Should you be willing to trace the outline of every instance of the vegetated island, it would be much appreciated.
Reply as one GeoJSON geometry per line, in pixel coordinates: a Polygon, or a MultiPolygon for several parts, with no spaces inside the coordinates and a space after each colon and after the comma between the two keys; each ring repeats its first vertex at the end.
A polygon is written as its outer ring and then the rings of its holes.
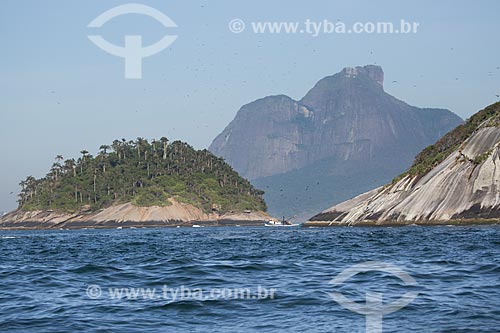
{"type": "Polygon", "coordinates": [[[439,225],[498,224],[500,220],[500,149],[500,102],[497,102],[476,113],[463,124],[451,131],[433,145],[426,148],[417,156],[413,165],[409,170],[398,177],[390,184],[375,189],[332,207],[312,217],[303,226],[393,226],[417,224],[422,225],[439,225]]]}
{"type": "Polygon", "coordinates": [[[82,150],[79,159],[65,159],[60,155],[56,156],[55,162],[47,175],[39,179],[29,176],[19,184],[22,189],[18,197],[18,208],[0,218],[0,229],[41,229],[143,227],[179,226],[263,225],[272,218],[266,212],[266,205],[262,197],[264,192],[256,189],[245,179],[239,176],[222,158],[218,158],[207,150],[196,150],[181,141],[170,142],[165,136],[159,140],[149,141],[140,137],[134,141],[116,140],[110,145],[102,145],[98,154],[94,157],[86,150],[82,150]]]}

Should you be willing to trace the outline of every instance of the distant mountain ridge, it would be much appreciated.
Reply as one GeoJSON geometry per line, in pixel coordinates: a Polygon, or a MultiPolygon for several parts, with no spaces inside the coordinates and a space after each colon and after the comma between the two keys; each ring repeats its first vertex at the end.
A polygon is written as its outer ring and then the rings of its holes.
{"type": "Polygon", "coordinates": [[[258,187],[266,191],[265,199],[272,214],[286,215],[299,214],[310,209],[311,205],[326,207],[347,198],[343,197],[345,190],[337,191],[336,184],[344,183],[341,187],[347,187],[345,179],[352,176],[357,177],[349,182],[349,194],[357,194],[367,190],[367,181],[371,186],[383,184],[406,169],[420,150],[462,123],[462,119],[448,110],[413,107],[386,93],[383,88],[384,72],[380,66],[368,65],[363,67],[345,68],[337,74],[323,78],[298,102],[285,95],[268,96],[245,105],[239,110],[234,119],[214,140],[208,149],[216,155],[223,157],[232,167],[258,187]],[[294,173],[297,177],[290,183],[288,175],[294,173]],[[300,198],[312,198],[308,202],[300,198]]]}

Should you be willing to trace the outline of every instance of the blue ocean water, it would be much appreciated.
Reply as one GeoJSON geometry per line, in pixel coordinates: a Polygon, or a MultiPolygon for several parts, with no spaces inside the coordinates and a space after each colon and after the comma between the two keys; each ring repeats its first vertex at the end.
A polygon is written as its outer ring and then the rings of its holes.
{"type": "Polygon", "coordinates": [[[382,317],[384,332],[500,332],[500,230],[499,226],[451,227],[436,227],[303,229],[299,228],[248,228],[244,227],[49,231],[0,231],[0,331],[9,332],[365,332],[365,316],[348,310],[336,302],[328,293],[339,292],[356,302],[364,303],[367,291],[381,293],[385,302],[392,302],[410,290],[419,294],[408,306],[382,317]],[[417,285],[409,286],[388,272],[365,272],[352,277],[340,285],[329,284],[330,280],[350,267],[367,261],[379,261],[399,267],[416,280],[417,285]],[[247,292],[236,297],[239,290],[247,292]]]}

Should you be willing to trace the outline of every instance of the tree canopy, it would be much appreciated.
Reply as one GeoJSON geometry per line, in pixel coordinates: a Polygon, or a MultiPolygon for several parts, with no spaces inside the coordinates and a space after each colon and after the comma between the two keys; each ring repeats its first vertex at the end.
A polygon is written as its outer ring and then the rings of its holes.
{"type": "Polygon", "coordinates": [[[170,204],[169,198],[174,198],[179,201],[191,204],[207,212],[214,210],[221,212],[251,210],[266,210],[266,205],[262,198],[264,192],[256,189],[245,179],[239,176],[222,158],[218,158],[207,150],[196,150],[187,144],[180,141],[170,142],[165,136],[159,140],[147,140],[139,137],[134,141],[116,140],[110,145],[101,145],[99,153],[94,157],[86,150],[82,150],[80,158],[64,160],[63,156],[57,155],[51,169],[45,177],[39,179],[29,176],[19,184],[22,189],[19,195],[19,210],[54,210],[68,212],[74,212],[84,209],[98,210],[117,204],[130,202],[138,206],[165,206],[170,204]]]}

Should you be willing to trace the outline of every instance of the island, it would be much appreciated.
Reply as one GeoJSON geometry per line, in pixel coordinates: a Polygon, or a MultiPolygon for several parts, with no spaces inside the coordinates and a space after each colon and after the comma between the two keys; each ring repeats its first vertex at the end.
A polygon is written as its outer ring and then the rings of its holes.
{"type": "Polygon", "coordinates": [[[388,226],[411,225],[443,225],[498,224],[500,218],[500,102],[497,102],[474,114],[463,124],[446,134],[434,144],[426,148],[416,156],[415,161],[410,169],[396,178],[389,184],[375,189],[332,207],[312,217],[303,225],[308,227],[337,226],[388,226]]]}
{"type": "Polygon", "coordinates": [[[124,139],[116,140],[110,145],[102,145],[95,157],[84,149],[78,158],[65,159],[58,154],[47,175],[38,179],[30,175],[20,183],[21,191],[18,196],[18,208],[0,218],[0,229],[61,229],[94,228],[159,227],[194,226],[263,225],[273,218],[266,213],[266,205],[262,197],[264,192],[255,188],[235,171],[222,159],[205,150],[196,150],[186,143],[179,141],[170,142],[166,137],[149,141],[143,138],[129,141],[124,139]]]}

